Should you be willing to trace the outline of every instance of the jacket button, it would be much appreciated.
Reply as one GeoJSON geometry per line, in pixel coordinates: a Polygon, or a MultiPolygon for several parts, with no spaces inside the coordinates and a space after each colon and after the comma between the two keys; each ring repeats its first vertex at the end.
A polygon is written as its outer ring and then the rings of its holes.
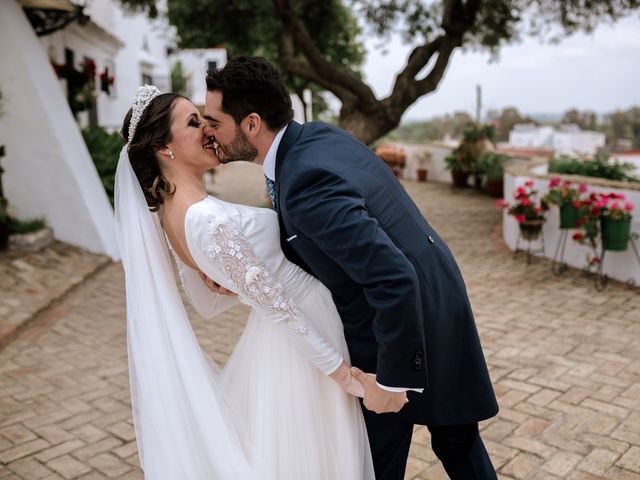
{"type": "Polygon", "coordinates": [[[415,356],[414,362],[414,366],[415,370],[421,370],[422,368],[422,352],[417,352],[415,356]]]}
{"type": "Polygon", "coordinates": [[[434,241],[433,237],[429,235],[428,237],[428,241],[432,244],[434,243],[434,241]]]}

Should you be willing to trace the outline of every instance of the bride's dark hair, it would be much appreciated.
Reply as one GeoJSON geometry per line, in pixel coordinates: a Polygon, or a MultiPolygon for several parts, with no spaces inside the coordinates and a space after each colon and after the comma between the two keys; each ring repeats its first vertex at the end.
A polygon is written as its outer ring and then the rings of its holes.
{"type": "MultiPolygon", "coordinates": [[[[164,93],[153,99],[144,111],[138,123],[133,137],[128,147],[128,152],[131,165],[139,182],[150,210],[154,212],[158,211],[165,198],[172,195],[175,191],[175,186],[171,185],[161,172],[156,152],[165,147],[171,140],[171,124],[174,107],[178,98],[185,98],[180,95],[172,93],[164,93]]],[[[126,143],[128,138],[129,126],[131,121],[132,109],[130,109],[124,119],[121,134],[126,143]]]]}

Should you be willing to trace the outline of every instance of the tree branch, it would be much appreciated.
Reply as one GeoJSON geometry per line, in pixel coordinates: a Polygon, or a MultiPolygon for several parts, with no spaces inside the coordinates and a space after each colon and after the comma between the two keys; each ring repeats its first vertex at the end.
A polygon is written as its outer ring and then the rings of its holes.
{"type": "Polygon", "coordinates": [[[401,108],[405,109],[420,97],[435,90],[442,78],[455,48],[462,45],[464,36],[474,25],[482,0],[446,0],[441,23],[444,33],[428,43],[414,48],[403,71],[397,76],[391,95],[384,100],[386,104],[394,108],[401,108]],[[437,60],[429,73],[421,80],[415,78],[437,53],[437,60]]]}
{"type": "MultiPolygon", "coordinates": [[[[378,101],[370,87],[353,75],[339,69],[326,60],[315,44],[301,20],[293,10],[288,0],[273,0],[276,11],[281,19],[284,29],[288,31],[306,59],[308,63],[305,69],[309,73],[309,69],[313,70],[314,79],[307,76],[303,77],[318,83],[330,90],[342,99],[347,91],[351,94],[346,97],[355,96],[364,104],[370,104],[378,101]],[[323,82],[318,82],[315,78],[322,78],[323,82]],[[337,87],[339,91],[333,90],[337,87]]],[[[295,65],[296,70],[301,67],[292,55],[287,55],[287,62],[282,65],[295,65]]],[[[292,74],[296,73],[290,70],[292,74]]]]}
{"type": "Polygon", "coordinates": [[[339,85],[321,76],[307,63],[295,57],[294,50],[293,39],[291,33],[285,29],[281,36],[279,47],[279,63],[290,74],[315,83],[333,92],[342,102],[355,101],[356,97],[353,93],[339,85]]]}

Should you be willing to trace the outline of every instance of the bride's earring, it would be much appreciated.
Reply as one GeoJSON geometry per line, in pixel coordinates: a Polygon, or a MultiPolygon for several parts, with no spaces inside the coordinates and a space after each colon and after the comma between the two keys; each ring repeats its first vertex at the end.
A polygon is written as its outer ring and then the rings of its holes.
{"type": "Polygon", "coordinates": [[[174,154],[171,149],[170,151],[169,149],[169,154],[171,159],[174,160],[175,158],[174,154]]]}

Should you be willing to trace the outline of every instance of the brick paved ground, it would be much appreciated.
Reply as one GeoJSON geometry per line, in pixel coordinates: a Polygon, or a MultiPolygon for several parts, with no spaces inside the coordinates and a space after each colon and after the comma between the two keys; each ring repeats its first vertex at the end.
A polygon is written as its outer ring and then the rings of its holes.
{"type": "MultiPolygon", "coordinates": [[[[457,192],[443,185],[407,183],[408,190],[455,252],[466,279],[501,408],[500,416],[483,424],[483,436],[502,479],[640,479],[640,293],[615,284],[599,294],[581,273],[572,270],[559,279],[551,274],[548,261],[537,259],[528,267],[523,258],[513,259],[500,240],[499,213],[493,207],[493,201],[471,191],[457,192]]],[[[111,265],[40,315],[23,333],[0,352],[0,480],[121,478],[126,480],[141,479],[130,417],[125,345],[123,276],[119,265],[111,265]]],[[[224,362],[242,328],[246,310],[241,306],[208,323],[192,318],[204,348],[219,362],[224,362]]],[[[446,478],[428,446],[428,433],[421,427],[416,431],[406,478],[432,480],[446,478]]]]}
{"type": "Polygon", "coordinates": [[[55,242],[37,253],[28,253],[13,251],[0,251],[0,323],[0,345],[4,344],[19,329],[38,312],[78,284],[95,271],[110,262],[106,256],[94,255],[80,249],[59,242],[55,242]]]}

